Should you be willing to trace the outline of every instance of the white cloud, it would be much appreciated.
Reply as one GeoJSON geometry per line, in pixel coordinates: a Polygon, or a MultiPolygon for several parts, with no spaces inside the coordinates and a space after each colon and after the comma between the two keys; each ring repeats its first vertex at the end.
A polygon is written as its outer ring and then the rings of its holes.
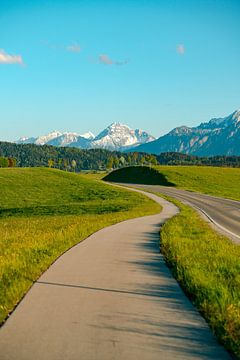
{"type": "Polygon", "coordinates": [[[62,51],[66,51],[75,53],[79,53],[81,50],[81,48],[79,44],[77,43],[73,43],[71,44],[66,46],[58,44],[51,43],[51,42],[47,40],[44,40],[40,42],[45,46],[52,50],[62,51]]]}
{"type": "Polygon", "coordinates": [[[12,55],[8,54],[2,49],[0,49],[0,64],[17,64],[24,65],[23,60],[21,55],[12,55]]]}
{"type": "Polygon", "coordinates": [[[73,43],[75,44],[68,45],[66,48],[66,50],[70,52],[79,53],[81,50],[81,48],[79,44],[77,43],[73,43]]]}
{"type": "Polygon", "coordinates": [[[183,55],[185,54],[185,48],[184,44],[178,44],[176,48],[178,54],[183,55]]]}
{"type": "Polygon", "coordinates": [[[100,64],[109,65],[124,65],[128,63],[129,61],[130,60],[119,61],[115,61],[110,58],[109,57],[108,55],[104,54],[100,55],[99,55],[98,59],[100,64]]]}
{"type": "Polygon", "coordinates": [[[99,55],[99,62],[106,65],[111,65],[115,63],[107,56],[109,55],[107,55],[101,54],[103,55],[99,55]]]}

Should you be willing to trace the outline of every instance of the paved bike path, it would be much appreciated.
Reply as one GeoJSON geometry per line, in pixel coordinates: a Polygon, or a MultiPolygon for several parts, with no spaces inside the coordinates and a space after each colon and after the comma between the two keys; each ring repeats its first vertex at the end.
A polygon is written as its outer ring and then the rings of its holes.
{"type": "Polygon", "coordinates": [[[159,228],[168,219],[177,213],[178,209],[172,204],[152,194],[145,193],[164,207],[160,214],[130,220],[102,229],[74,247],[58,259],[41,277],[33,286],[0,330],[0,360],[7,360],[112,360],[209,359],[230,359],[229,355],[216,341],[206,323],[183,293],[167,267],[159,250],[159,228]]]}

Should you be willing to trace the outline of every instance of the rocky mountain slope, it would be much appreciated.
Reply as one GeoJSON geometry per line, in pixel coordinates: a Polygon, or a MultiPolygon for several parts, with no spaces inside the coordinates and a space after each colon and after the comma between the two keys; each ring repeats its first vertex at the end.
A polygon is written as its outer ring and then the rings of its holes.
{"type": "Polygon", "coordinates": [[[175,128],[170,132],[154,141],[139,146],[131,149],[131,151],[145,152],[150,153],[159,154],[165,152],[178,152],[195,155],[203,156],[226,155],[240,155],[240,109],[228,116],[223,118],[215,118],[210,120],[209,122],[203,123],[196,127],[189,127],[183,126],[175,128]]]}

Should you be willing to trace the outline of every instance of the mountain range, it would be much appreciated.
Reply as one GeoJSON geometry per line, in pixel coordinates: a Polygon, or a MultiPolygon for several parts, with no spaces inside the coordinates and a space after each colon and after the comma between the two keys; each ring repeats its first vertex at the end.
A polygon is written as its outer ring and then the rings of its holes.
{"type": "Polygon", "coordinates": [[[110,150],[117,150],[121,151],[125,150],[130,149],[135,146],[149,142],[156,139],[151,135],[146,132],[139,129],[134,130],[126,125],[119,123],[113,123],[102,131],[96,136],[90,132],[84,134],[72,133],[66,132],[62,133],[58,131],[54,131],[46,135],[37,137],[24,138],[20,138],[17,142],[19,144],[24,144],[31,143],[39,145],[45,145],[62,146],[75,147],[83,149],[98,148],[102,148],[110,150]]]}
{"type": "Polygon", "coordinates": [[[47,135],[34,138],[21,138],[16,142],[21,144],[26,143],[33,143],[39,145],[49,145],[75,147],[84,149],[97,148],[102,148],[110,150],[131,151],[143,152],[157,154],[165,152],[177,152],[194,155],[203,156],[226,155],[240,155],[240,110],[236,110],[227,117],[219,118],[214,118],[207,122],[202,123],[198,126],[194,127],[181,126],[174,129],[167,134],[156,139],[148,133],[139,129],[134,130],[123,124],[119,123],[113,123],[96,136],[90,132],[83,134],[54,131],[47,135]]]}
{"type": "Polygon", "coordinates": [[[226,155],[240,155],[240,110],[237,110],[228,116],[223,118],[212,118],[209,122],[203,123],[196,127],[181,126],[174,129],[167,134],[147,144],[143,144],[131,149],[131,151],[135,151],[158,154],[166,152],[177,152],[194,155],[203,156],[226,155]]]}

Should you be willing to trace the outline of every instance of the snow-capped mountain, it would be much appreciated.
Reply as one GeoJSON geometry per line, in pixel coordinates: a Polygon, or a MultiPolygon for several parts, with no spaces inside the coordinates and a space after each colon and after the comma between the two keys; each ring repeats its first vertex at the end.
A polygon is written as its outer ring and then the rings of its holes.
{"type": "Polygon", "coordinates": [[[57,138],[61,136],[63,134],[57,131],[54,131],[52,132],[47,135],[40,136],[36,139],[35,144],[39,145],[43,145],[52,141],[52,140],[57,138]]]}
{"type": "Polygon", "coordinates": [[[126,125],[119,123],[113,123],[104,130],[92,141],[91,146],[95,148],[104,148],[112,150],[117,150],[115,149],[121,150],[129,148],[154,140],[154,137],[143,131],[138,129],[134,130],[130,128],[126,125]]]}
{"type": "Polygon", "coordinates": [[[22,144],[33,143],[37,145],[43,145],[48,144],[46,145],[61,146],[70,146],[75,143],[80,145],[78,147],[88,148],[88,146],[90,142],[95,136],[90,132],[81,135],[73,132],[74,133],[66,132],[62,133],[58,131],[54,131],[46,135],[40,136],[36,138],[32,137],[29,138],[23,137],[18,140],[17,143],[22,144]]]}
{"type": "Polygon", "coordinates": [[[196,127],[181,126],[174,129],[167,134],[154,141],[144,144],[132,149],[135,151],[159,154],[163,152],[180,152],[188,154],[203,156],[226,155],[240,155],[240,110],[237,110],[225,118],[212,118],[209,122],[203,123],[196,127]]]}
{"type": "Polygon", "coordinates": [[[154,140],[155,138],[146,132],[139,129],[134,130],[130,128],[126,125],[119,123],[113,123],[101,132],[95,137],[93,133],[89,132],[81,135],[77,133],[72,133],[66,132],[62,133],[58,131],[54,131],[46,135],[37,137],[37,138],[32,137],[28,138],[21,138],[16,142],[20,144],[33,143],[39,145],[68,146],[72,147],[76,147],[85,149],[96,148],[103,148],[111,150],[123,150],[154,140]]]}
{"type": "Polygon", "coordinates": [[[37,139],[38,138],[30,137],[22,137],[17,141],[16,142],[16,143],[21,144],[28,144],[35,143],[35,142],[37,139]]]}
{"type": "Polygon", "coordinates": [[[86,139],[92,140],[96,137],[95,136],[92,132],[88,131],[90,132],[87,132],[81,135],[80,136],[86,139]]]}

